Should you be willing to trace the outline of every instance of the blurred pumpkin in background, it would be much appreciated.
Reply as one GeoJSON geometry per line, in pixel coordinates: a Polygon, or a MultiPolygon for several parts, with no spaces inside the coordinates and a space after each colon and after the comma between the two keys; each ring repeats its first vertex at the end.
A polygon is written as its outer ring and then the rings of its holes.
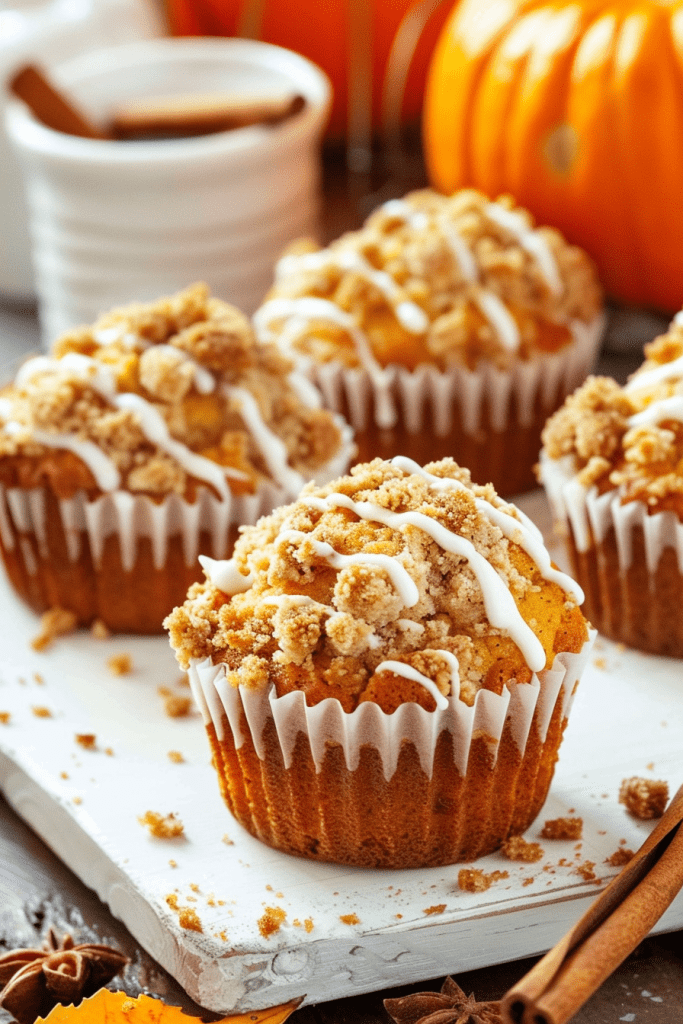
{"type": "Polygon", "coordinates": [[[332,81],[334,93],[328,136],[342,139],[349,133],[349,91],[359,87],[366,90],[367,109],[362,114],[370,128],[379,128],[382,120],[382,88],[393,45],[400,33],[405,36],[399,63],[410,63],[403,89],[402,116],[405,123],[419,121],[428,64],[440,30],[452,4],[437,0],[326,0],[167,0],[170,27],[173,35],[210,35],[255,38],[296,51],[320,66],[332,81]]]}
{"type": "Polygon", "coordinates": [[[673,0],[463,0],[448,19],[435,50],[427,83],[423,124],[425,155],[432,184],[445,193],[473,185],[493,197],[509,192],[542,222],[555,225],[572,241],[584,247],[596,261],[607,292],[614,298],[671,312],[683,305],[683,1],[673,0]]]}

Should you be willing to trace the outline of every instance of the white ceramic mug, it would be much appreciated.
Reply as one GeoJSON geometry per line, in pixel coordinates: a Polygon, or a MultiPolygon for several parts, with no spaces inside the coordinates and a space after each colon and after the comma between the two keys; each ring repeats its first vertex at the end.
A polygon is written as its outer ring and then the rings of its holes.
{"type": "Polygon", "coordinates": [[[197,137],[158,141],[125,142],[84,139],[47,129],[18,101],[7,110],[7,130],[24,168],[43,343],[48,344],[65,329],[93,321],[103,310],[135,300],[148,301],[203,279],[216,294],[249,313],[257,307],[271,282],[274,265],[285,245],[294,238],[316,233],[319,197],[320,139],[329,110],[331,88],[325,75],[307,59],[287,50],[252,40],[207,38],[203,39],[158,39],[95,51],[53,69],[52,78],[95,123],[104,124],[113,107],[132,97],[209,92],[277,93],[294,92],[305,96],[305,108],[285,121],[197,137]]]}

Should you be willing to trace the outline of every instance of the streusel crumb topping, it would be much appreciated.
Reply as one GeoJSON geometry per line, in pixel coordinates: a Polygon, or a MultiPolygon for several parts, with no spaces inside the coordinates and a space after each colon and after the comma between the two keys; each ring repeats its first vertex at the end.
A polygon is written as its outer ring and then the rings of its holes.
{"type": "Polygon", "coordinates": [[[542,351],[556,351],[571,342],[570,321],[592,322],[601,309],[601,294],[594,267],[587,255],[549,227],[536,228],[530,214],[506,195],[493,202],[475,190],[463,190],[448,198],[428,188],[385,203],[369,217],[362,229],[347,233],[323,250],[308,242],[298,244],[277,264],[275,284],[254,322],[265,338],[276,336],[295,354],[323,362],[337,359],[350,366],[397,363],[412,369],[421,363],[435,363],[443,369],[456,362],[473,368],[483,359],[505,368],[518,358],[527,359],[542,351]]]}
{"type": "Polygon", "coordinates": [[[403,458],[358,465],[346,476],[323,487],[307,486],[298,500],[243,530],[230,563],[202,559],[208,580],[191,588],[186,603],[172,612],[165,623],[181,666],[209,657],[225,664],[229,683],[254,689],[273,685],[279,696],[296,688],[304,691],[310,705],[333,695],[348,712],[365,700],[375,701],[389,713],[403,702],[416,701],[431,710],[454,692],[470,705],[482,686],[500,693],[509,682],[530,682],[533,673],[552,663],[556,651],[579,651],[588,634],[577,601],[583,597],[571,581],[552,567],[537,530],[513,507],[500,499],[491,486],[474,486],[468,473],[449,458],[422,468],[403,458]]]}
{"type": "Polygon", "coordinates": [[[639,500],[647,505],[651,513],[672,510],[683,520],[683,317],[679,313],[667,332],[645,347],[645,361],[623,388],[607,377],[590,377],[549,420],[542,435],[545,454],[554,460],[572,456],[579,482],[587,488],[596,486],[601,493],[617,488],[624,502],[639,500]]]}
{"type": "Polygon", "coordinates": [[[73,330],[57,339],[49,356],[30,360],[21,367],[15,381],[0,394],[0,476],[7,484],[31,487],[48,482],[61,498],[81,489],[92,492],[122,489],[157,496],[175,493],[191,498],[197,484],[207,484],[220,494],[253,492],[261,480],[274,480],[292,494],[341,448],[341,431],[331,415],[314,404],[308,388],[292,375],[293,364],[272,345],[257,341],[247,317],[227,303],[211,297],[205,284],[196,284],[175,295],[150,304],[135,304],[106,313],[94,325],[73,330]]]}

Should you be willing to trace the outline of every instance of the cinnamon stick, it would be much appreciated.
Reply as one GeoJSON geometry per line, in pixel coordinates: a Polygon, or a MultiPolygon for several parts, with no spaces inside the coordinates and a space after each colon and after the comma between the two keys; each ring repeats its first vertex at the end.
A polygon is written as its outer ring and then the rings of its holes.
{"type": "Polygon", "coordinates": [[[10,78],[8,85],[11,92],[28,105],[37,119],[46,126],[54,130],[81,137],[95,139],[104,139],[108,137],[98,129],[57,90],[38,66],[30,64],[22,67],[10,78]]]}
{"type": "Polygon", "coordinates": [[[293,115],[303,108],[305,101],[302,96],[293,94],[269,96],[211,93],[149,97],[128,100],[114,111],[111,121],[111,132],[117,139],[135,139],[202,135],[261,123],[274,124],[293,115]]]}
{"type": "Polygon", "coordinates": [[[632,859],[610,883],[579,921],[501,1000],[501,1012],[505,1024],[565,1024],[646,936],[683,886],[683,785],[675,795],[657,826],[632,859]]]}

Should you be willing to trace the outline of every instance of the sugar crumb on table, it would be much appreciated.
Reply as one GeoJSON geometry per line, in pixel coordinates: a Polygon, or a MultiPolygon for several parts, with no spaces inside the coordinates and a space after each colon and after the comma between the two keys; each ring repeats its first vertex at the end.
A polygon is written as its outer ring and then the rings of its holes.
{"type": "Polygon", "coordinates": [[[36,651],[42,652],[48,648],[58,637],[75,631],[77,624],[77,617],[74,612],[59,607],[55,607],[48,610],[41,616],[39,633],[30,641],[31,647],[36,651]]]}
{"type": "Polygon", "coordinates": [[[266,907],[264,913],[257,921],[257,925],[260,933],[264,938],[268,938],[279,930],[286,918],[286,913],[282,908],[274,907],[266,907]]]}
{"type": "Polygon", "coordinates": [[[555,840],[576,840],[581,839],[583,827],[583,819],[579,817],[561,817],[554,819],[546,820],[540,834],[541,838],[555,840]]]}
{"type": "Polygon", "coordinates": [[[97,750],[96,735],[91,733],[76,733],[74,738],[76,743],[84,749],[91,750],[97,750]]]}
{"type": "Polygon", "coordinates": [[[347,925],[356,925],[361,923],[361,920],[356,913],[348,913],[350,914],[339,915],[339,920],[343,923],[347,925]]]}
{"type": "Polygon", "coordinates": [[[184,826],[180,819],[172,812],[165,816],[156,811],[148,811],[143,816],[138,817],[140,823],[148,828],[150,834],[158,838],[176,838],[184,834],[184,826]]]}
{"type": "Polygon", "coordinates": [[[164,696],[164,709],[167,716],[172,718],[185,717],[189,715],[192,709],[192,697],[171,694],[164,696]]]}
{"type": "Polygon", "coordinates": [[[100,619],[95,619],[91,626],[91,634],[95,639],[104,640],[111,638],[111,632],[104,622],[100,619]]]}
{"type": "Polygon", "coordinates": [[[493,883],[510,877],[508,871],[500,871],[496,870],[486,874],[483,869],[475,868],[465,868],[459,870],[457,883],[460,890],[472,893],[483,892],[490,888],[493,883]]]}
{"type": "Polygon", "coordinates": [[[428,915],[438,915],[443,913],[446,909],[447,905],[446,903],[442,903],[428,907],[423,909],[423,914],[428,915]]]}
{"type": "Polygon", "coordinates": [[[108,668],[111,673],[118,676],[128,674],[132,671],[132,659],[130,654],[126,653],[119,653],[108,658],[106,663],[108,668]]]}
{"type": "Polygon", "coordinates": [[[8,711],[0,711],[0,724],[9,724],[11,717],[11,713],[8,711]]]}
{"type": "Polygon", "coordinates": [[[634,851],[624,846],[619,846],[609,857],[605,858],[605,863],[613,867],[620,867],[630,862],[635,855],[634,851]]]}
{"type": "Polygon", "coordinates": [[[33,706],[31,710],[34,716],[40,718],[49,718],[53,717],[53,713],[48,707],[44,706],[33,706]]]}
{"type": "Polygon", "coordinates": [[[501,846],[501,853],[507,858],[514,861],[522,861],[532,863],[540,860],[544,855],[544,850],[538,843],[526,841],[521,835],[508,837],[501,846]]]}
{"type": "Polygon", "coordinates": [[[632,777],[622,781],[619,792],[619,803],[623,804],[634,817],[644,820],[661,817],[666,807],[669,797],[669,790],[667,781],[645,779],[640,777],[632,777]]]}
{"type": "Polygon", "coordinates": [[[167,756],[171,762],[177,764],[184,763],[185,759],[183,755],[180,751],[174,750],[169,750],[167,756]]]}

